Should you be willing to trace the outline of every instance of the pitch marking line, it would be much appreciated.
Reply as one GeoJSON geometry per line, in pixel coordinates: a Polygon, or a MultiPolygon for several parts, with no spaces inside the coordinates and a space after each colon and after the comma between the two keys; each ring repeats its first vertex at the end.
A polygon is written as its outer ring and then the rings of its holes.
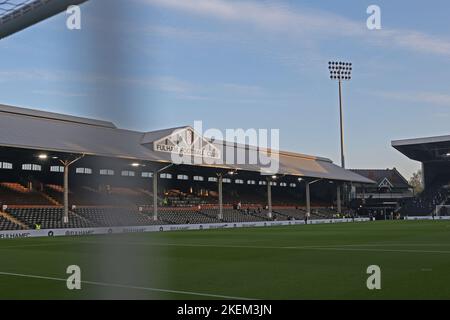
{"type": "MultiPolygon", "coordinates": [[[[198,296],[224,299],[239,300],[258,300],[253,298],[238,297],[223,295],[185,291],[165,289],[147,287],[126,285],[110,283],[99,282],[91,281],[83,281],[82,279],[81,283],[100,286],[109,287],[140,290],[167,293],[172,293],[177,294],[198,296]]],[[[37,279],[66,282],[67,279],[52,277],[35,275],[15,273],[4,272],[0,272],[0,275],[16,277],[32,278],[37,279]]]]}
{"type": "MultiPolygon", "coordinates": [[[[427,246],[431,247],[444,246],[449,246],[450,244],[355,244],[335,246],[328,245],[316,246],[266,246],[244,245],[225,245],[203,244],[184,244],[162,243],[134,242],[117,242],[95,241],[78,241],[78,243],[84,243],[102,245],[133,245],[154,246],[165,247],[163,246],[174,247],[194,247],[217,248],[248,249],[274,249],[297,250],[308,250],[341,251],[391,252],[406,253],[427,253],[450,254],[450,251],[438,250],[398,249],[378,249],[372,247],[382,247],[419,246],[427,246]]],[[[10,249],[32,247],[60,246],[69,243],[65,241],[58,243],[46,243],[0,247],[0,249],[10,249]]]]}
{"type": "Polygon", "coordinates": [[[32,244],[19,245],[5,246],[0,246],[0,250],[5,249],[25,248],[32,247],[39,247],[56,246],[65,245],[69,242],[65,241],[67,242],[52,243],[48,243],[32,244]]]}
{"type": "MultiPolygon", "coordinates": [[[[387,252],[410,253],[427,253],[450,254],[450,251],[438,250],[426,250],[404,249],[387,249],[365,248],[351,248],[352,245],[330,246],[325,245],[323,246],[260,246],[220,245],[198,244],[182,244],[160,243],[134,242],[115,242],[113,243],[105,242],[83,241],[83,243],[101,244],[128,245],[160,246],[185,247],[194,247],[217,248],[224,248],[257,249],[276,249],[299,250],[313,250],[336,251],[350,251],[373,252],[387,252]]],[[[375,244],[371,244],[369,245],[356,245],[359,246],[378,246],[375,244]]],[[[396,244],[392,244],[392,246],[396,246],[396,244]]],[[[389,246],[387,245],[379,245],[382,246],[389,246]]]]}

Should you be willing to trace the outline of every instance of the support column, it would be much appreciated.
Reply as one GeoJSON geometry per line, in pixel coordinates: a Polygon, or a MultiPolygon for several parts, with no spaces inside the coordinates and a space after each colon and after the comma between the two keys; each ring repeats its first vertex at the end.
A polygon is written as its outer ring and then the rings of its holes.
{"type": "Polygon", "coordinates": [[[268,203],[268,210],[267,217],[270,219],[272,219],[272,200],[271,185],[271,181],[267,181],[267,185],[268,187],[267,191],[268,203]]]}
{"type": "Polygon", "coordinates": [[[223,177],[224,176],[220,175],[218,177],[218,184],[219,202],[219,209],[218,218],[219,220],[223,220],[223,177]]]}
{"type": "Polygon", "coordinates": [[[311,213],[310,196],[310,183],[308,182],[307,181],[305,185],[306,189],[306,209],[307,213],[311,213]]]}
{"type": "Polygon", "coordinates": [[[158,220],[158,172],[156,169],[153,173],[153,215],[153,220],[156,221],[158,220]]]}
{"type": "Polygon", "coordinates": [[[341,185],[338,184],[337,187],[337,211],[340,215],[342,213],[341,196],[341,185]]]}
{"type": "Polygon", "coordinates": [[[69,180],[69,164],[65,164],[64,167],[64,210],[63,221],[65,224],[69,222],[69,205],[68,200],[69,186],[68,178],[69,180]]]}

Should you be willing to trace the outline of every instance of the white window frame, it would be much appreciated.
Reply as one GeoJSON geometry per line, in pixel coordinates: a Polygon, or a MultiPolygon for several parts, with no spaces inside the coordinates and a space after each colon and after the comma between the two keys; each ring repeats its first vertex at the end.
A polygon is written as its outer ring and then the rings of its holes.
{"type": "Polygon", "coordinates": [[[42,170],[42,166],[38,164],[32,164],[26,163],[28,164],[22,164],[22,170],[25,171],[40,171],[42,170]]]}
{"type": "Polygon", "coordinates": [[[90,168],[77,167],[76,170],[76,174],[92,174],[92,169],[90,168]]]}
{"type": "Polygon", "coordinates": [[[13,169],[13,164],[8,162],[0,162],[0,169],[10,170],[13,169]]]}
{"type": "Polygon", "coordinates": [[[113,176],[115,174],[114,170],[110,169],[100,169],[99,173],[100,175],[109,176],[113,176]]]}
{"type": "Polygon", "coordinates": [[[63,173],[64,171],[64,166],[51,166],[50,168],[50,172],[59,173],[63,173]]]}
{"type": "Polygon", "coordinates": [[[142,172],[141,175],[142,178],[152,178],[153,176],[153,172],[142,172]]]}
{"type": "Polygon", "coordinates": [[[134,177],[135,175],[135,171],[127,170],[122,170],[121,172],[121,176],[128,177],[134,177]]]}

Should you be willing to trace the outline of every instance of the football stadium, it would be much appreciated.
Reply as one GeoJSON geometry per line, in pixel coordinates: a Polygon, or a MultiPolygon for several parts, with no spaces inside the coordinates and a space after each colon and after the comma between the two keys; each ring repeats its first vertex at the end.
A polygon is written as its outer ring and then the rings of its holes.
{"type": "MultiPolygon", "coordinates": [[[[252,135],[250,131],[236,131],[232,139],[205,134],[194,125],[182,122],[176,127],[154,130],[151,125],[145,130],[123,128],[114,121],[84,116],[77,112],[64,113],[49,111],[42,105],[24,106],[0,104],[0,300],[37,299],[41,300],[68,299],[232,300],[367,299],[450,299],[450,135],[383,141],[402,161],[420,164],[422,190],[418,191],[398,169],[350,169],[345,167],[342,113],[342,103],[340,99],[341,163],[337,164],[330,158],[248,143],[252,135]]],[[[80,5],[86,1],[11,1],[0,3],[0,38],[10,37],[66,10],[69,5],[80,5]]],[[[338,80],[341,99],[341,81],[350,79],[351,63],[331,62],[327,63],[332,80],[338,80]]],[[[323,148],[324,155],[332,152],[323,148]]]]}
{"type": "MultiPolygon", "coordinates": [[[[378,296],[365,289],[365,265],[369,266],[371,260],[381,261],[388,270],[387,281],[394,281],[393,290],[383,291],[379,298],[443,298],[449,294],[442,279],[446,273],[445,258],[449,224],[446,209],[450,176],[447,155],[450,145],[449,137],[393,141],[392,145],[407,156],[424,163],[426,188],[419,197],[401,198],[392,212],[384,205],[387,199],[370,197],[371,188],[383,189],[386,177],[380,183],[338,166],[328,159],[280,151],[280,169],[277,175],[262,176],[258,168],[199,166],[171,163],[171,152],[162,151],[173,141],[191,141],[202,138],[202,150],[222,150],[224,143],[197,136],[190,126],[150,132],[134,132],[117,128],[114,123],[1,105],[1,234],[3,255],[1,272],[4,298],[104,298],[132,297],[137,298],[240,298],[263,299],[326,298],[369,298],[378,296]],[[64,271],[75,260],[88,275],[82,296],[65,289],[64,271]],[[367,190],[366,201],[355,199],[353,206],[342,206],[338,191],[342,185],[350,185],[355,189],[367,190]],[[170,271],[171,287],[157,285],[167,267],[170,271]],[[409,277],[425,282],[416,290],[406,290],[409,277]],[[105,262],[116,264],[105,273],[99,266],[98,256],[103,254],[105,262]],[[430,282],[425,270],[442,273],[442,277],[430,282]],[[329,277],[329,281],[320,288],[313,285],[318,277],[329,277]],[[343,281],[356,284],[347,291],[342,291],[343,281]],[[157,270],[158,278],[154,280],[147,270],[157,270]],[[433,290],[433,295],[424,294],[424,285],[433,290]],[[134,268],[133,274],[122,274],[123,269],[134,268]],[[299,283],[309,289],[304,291],[297,287],[299,283]]],[[[378,190],[388,197],[390,204],[396,194],[378,190]]],[[[234,144],[234,148],[246,147],[234,144]]]]}

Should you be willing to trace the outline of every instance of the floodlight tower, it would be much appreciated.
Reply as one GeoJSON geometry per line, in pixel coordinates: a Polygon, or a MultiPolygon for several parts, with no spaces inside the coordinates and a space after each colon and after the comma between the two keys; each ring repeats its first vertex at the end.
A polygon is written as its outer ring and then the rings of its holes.
{"type": "Polygon", "coordinates": [[[339,61],[339,62],[335,61],[331,61],[327,64],[329,65],[330,77],[331,80],[338,80],[339,88],[339,96],[340,118],[340,126],[341,160],[341,164],[342,168],[345,168],[344,143],[343,115],[342,92],[342,81],[346,80],[347,81],[351,80],[352,67],[352,63],[339,61]]]}

